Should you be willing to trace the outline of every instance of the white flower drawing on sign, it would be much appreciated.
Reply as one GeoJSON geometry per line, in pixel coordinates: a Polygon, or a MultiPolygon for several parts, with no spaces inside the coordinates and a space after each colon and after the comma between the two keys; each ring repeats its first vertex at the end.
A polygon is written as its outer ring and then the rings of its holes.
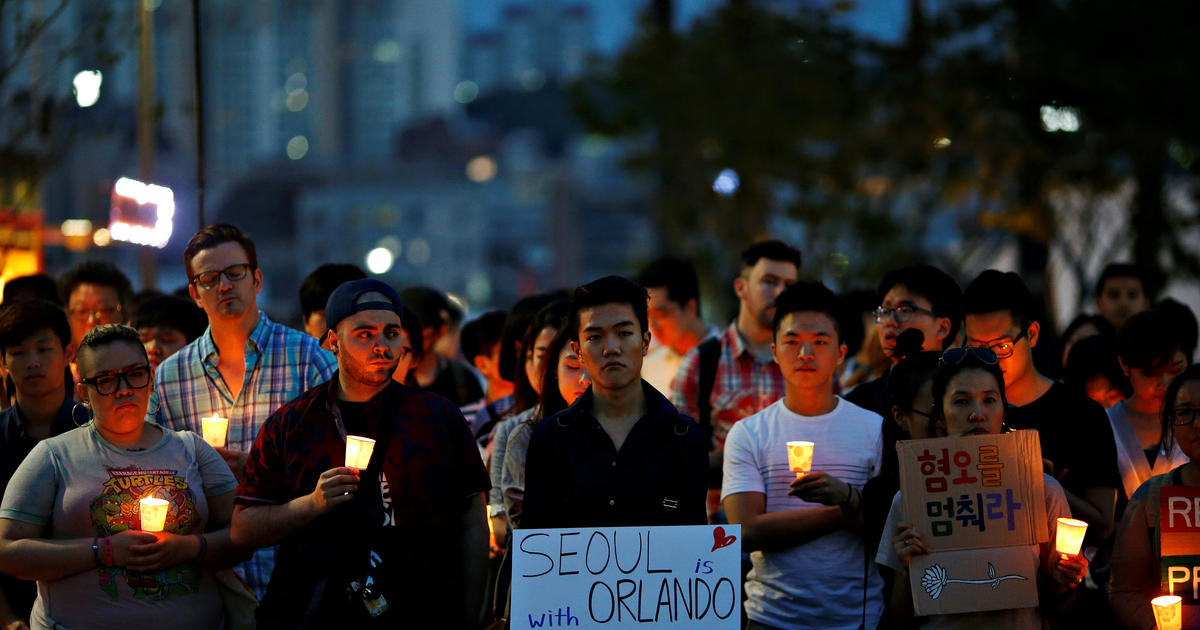
{"type": "Polygon", "coordinates": [[[1021,580],[1027,580],[1025,576],[1015,575],[996,576],[995,566],[988,562],[988,578],[975,580],[950,579],[942,566],[935,564],[927,568],[921,580],[921,585],[932,599],[938,599],[946,585],[953,583],[962,584],[990,584],[993,590],[997,589],[1002,581],[1014,579],[1021,580]]]}

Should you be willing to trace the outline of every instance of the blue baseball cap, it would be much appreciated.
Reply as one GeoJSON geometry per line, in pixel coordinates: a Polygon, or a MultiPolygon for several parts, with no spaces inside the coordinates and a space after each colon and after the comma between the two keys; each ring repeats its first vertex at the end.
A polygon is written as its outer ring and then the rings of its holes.
{"type": "Polygon", "coordinates": [[[327,331],[333,331],[338,323],[351,315],[368,310],[388,310],[403,318],[403,307],[397,292],[386,283],[372,278],[364,278],[343,283],[332,292],[326,304],[325,312],[327,331]]]}

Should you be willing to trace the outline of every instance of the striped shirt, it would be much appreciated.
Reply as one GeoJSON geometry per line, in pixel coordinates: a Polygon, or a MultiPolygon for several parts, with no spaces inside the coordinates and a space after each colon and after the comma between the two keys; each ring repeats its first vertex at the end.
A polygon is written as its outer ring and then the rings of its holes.
{"type": "MultiPolygon", "coordinates": [[[[226,447],[249,453],[264,422],[279,407],[311,388],[330,379],[337,369],[336,359],[310,336],[274,322],[260,311],[258,323],[245,343],[245,372],[240,393],[234,398],[218,369],[219,355],[210,330],[164,361],[156,370],[154,391],[150,405],[152,421],[175,430],[201,431],[201,418],[216,414],[229,420],[226,447]]],[[[274,547],[258,550],[253,557],[235,569],[258,596],[262,598],[274,564],[274,547]]]]}
{"type": "MultiPolygon", "coordinates": [[[[712,430],[716,449],[722,450],[729,431],[737,421],[759,412],[783,397],[785,391],[783,378],[778,366],[772,359],[760,363],[750,351],[734,322],[720,336],[720,355],[710,397],[712,430]]],[[[697,347],[686,354],[672,383],[670,399],[681,413],[701,422],[698,405],[700,364],[699,351],[697,347]]]]}

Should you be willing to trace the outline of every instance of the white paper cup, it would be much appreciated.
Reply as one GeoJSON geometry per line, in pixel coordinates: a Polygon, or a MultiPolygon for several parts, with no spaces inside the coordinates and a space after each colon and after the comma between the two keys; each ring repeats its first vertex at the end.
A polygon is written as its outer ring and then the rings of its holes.
{"type": "Polygon", "coordinates": [[[214,447],[225,447],[228,425],[228,419],[216,415],[209,417],[201,418],[203,439],[210,445],[214,447]]]}
{"type": "Polygon", "coordinates": [[[1158,630],[1180,630],[1182,622],[1181,615],[1181,596],[1171,595],[1154,598],[1151,602],[1158,630]]]}
{"type": "Polygon", "coordinates": [[[368,466],[375,444],[375,440],[369,438],[351,435],[348,435],[346,441],[346,452],[345,463],[346,467],[353,468],[360,470],[364,469],[368,466]]]}
{"type": "Polygon", "coordinates": [[[169,502],[165,500],[156,498],[144,498],[140,500],[140,530],[147,532],[159,532],[163,531],[169,507],[169,502]]]}
{"type": "Polygon", "coordinates": [[[812,466],[814,443],[807,441],[788,441],[787,447],[789,466],[792,471],[797,473],[798,478],[809,472],[812,466]]]}
{"type": "Polygon", "coordinates": [[[1078,554],[1082,546],[1088,524],[1079,520],[1062,517],[1057,519],[1056,536],[1056,551],[1065,556],[1074,556],[1078,554]]]}

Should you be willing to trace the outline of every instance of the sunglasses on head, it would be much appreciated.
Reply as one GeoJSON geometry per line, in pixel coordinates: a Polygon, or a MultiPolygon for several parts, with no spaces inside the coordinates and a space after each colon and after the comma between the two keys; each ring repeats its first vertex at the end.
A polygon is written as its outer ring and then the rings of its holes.
{"type": "Polygon", "coordinates": [[[953,366],[957,365],[970,356],[983,363],[989,365],[997,364],[999,359],[995,352],[989,348],[984,346],[966,346],[952,348],[944,351],[938,363],[944,366],[953,366]]]}

